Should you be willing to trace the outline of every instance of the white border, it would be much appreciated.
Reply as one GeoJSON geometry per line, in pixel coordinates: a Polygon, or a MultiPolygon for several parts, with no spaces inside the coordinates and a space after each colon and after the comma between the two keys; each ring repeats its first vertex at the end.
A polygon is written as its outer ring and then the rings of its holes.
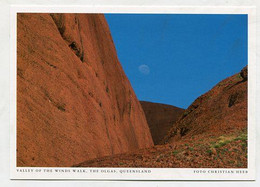
{"type": "Polygon", "coordinates": [[[182,6],[178,7],[172,6],[73,6],[12,6],[10,14],[11,18],[10,33],[11,40],[10,61],[10,125],[11,141],[10,158],[11,162],[10,169],[10,179],[86,179],[117,180],[255,180],[255,123],[256,117],[255,113],[256,103],[256,11],[255,7],[249,6],[224,7],[200,6],[182,6]],[[19,12],[23,12],[46,13],[50,12],[69,13],[163,13],[186,14],[248,14],[248,69],[249,73],[248,82],[248,169],[213,169],[205,168],[201,169],[193,168],[146,168],[152,173],[146,174],[120,173],[120,171],[133,170],[144,170],[145,168],[71,168],[47,168],[35,167],[31,168],[27,167],[16,167],[16,14],[19,12]],[[236,174],[228,174],[218,173],[214,174],[208,173],[214,171],[234,171],[236,174]],[[34,172],[18,172],[17,169],[32,169],[34,172]],[[110,170],[116,170],[117,173],[102,173],[103,169],[110,170]],[[63,169],[70,170],[70,172],[54,172],[57,169],[63,169]],[[99,170],[99,173],[90,173],[91,169],[95,169],[99,170]],[[44,169],[52,169],[53,173],[43,172],[44,169]],[[194,171],[202,171],[206,171],[206,173],[194,174],[194,171]],[[241,174],[237,174],[236,171],[246,171],[247,173],[241,174]],[[73,170],[81,171],[85,170],[88,173],[73,172],[73,170]]]}

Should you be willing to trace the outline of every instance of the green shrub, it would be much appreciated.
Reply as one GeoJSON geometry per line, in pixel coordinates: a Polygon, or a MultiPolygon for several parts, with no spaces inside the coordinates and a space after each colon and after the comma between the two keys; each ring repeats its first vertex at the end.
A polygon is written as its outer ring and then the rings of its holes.
{"type": "Polygon", "coordinates": [[[173,155],[177,155],[179,152],[180,151],[176,150],[172,152],[173,155]]]}

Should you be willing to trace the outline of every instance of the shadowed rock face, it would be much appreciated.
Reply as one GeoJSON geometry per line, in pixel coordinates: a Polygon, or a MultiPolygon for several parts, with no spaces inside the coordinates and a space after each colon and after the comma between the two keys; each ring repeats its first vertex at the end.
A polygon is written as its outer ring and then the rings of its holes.
{"type": "Polygon", "coordinates": [[[18,14],[17,23],[17,166],[69,166],[93,158],[131,151],[141,148],[153,146],[152,138],[141,106],[118,60],[108,26],[103,15],[79,14],[18,14]]]}
{"type": "Polygon", "coordinates": [[[182,114],[184,110],[180,108],[169,105],[148,102],[144,101],[140,101],[141,104],[145,114],[152,136],[154,143],[155,144],[159,144],[163,138],[167,135],[168,131],[172,128],[173,125],[182,114]]]}

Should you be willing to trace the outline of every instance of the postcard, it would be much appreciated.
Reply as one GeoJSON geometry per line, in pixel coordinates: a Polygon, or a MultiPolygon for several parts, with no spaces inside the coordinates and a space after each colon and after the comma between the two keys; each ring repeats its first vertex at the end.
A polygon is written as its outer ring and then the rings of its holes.
{"type": "Polygon", "coordinates": [[[256,85],[255,81],[256,51],[255,37],[256,33],[255,7],[163,7],[55,6],[13,6],[11,10],[11,98],[11,179],[84,179],[117,180],[255,180],[255,113],[256,85]]]}

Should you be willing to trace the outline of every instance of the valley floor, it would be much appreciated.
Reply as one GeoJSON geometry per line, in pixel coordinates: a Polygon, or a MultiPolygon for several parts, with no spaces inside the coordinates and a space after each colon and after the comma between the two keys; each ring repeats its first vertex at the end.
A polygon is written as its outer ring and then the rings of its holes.
{"type": "Polygon", "coordinates": [[[247,168],[247,129],[242,129],[244,130],[235,131],[224,135],[202,134],[195,137],[188,137],[174,143],[162,145],[157,145],[150,148],[138,150],[134,152],[99,158],[74,165],[74,167],[134,167],[157,168],[247,168]]]}

